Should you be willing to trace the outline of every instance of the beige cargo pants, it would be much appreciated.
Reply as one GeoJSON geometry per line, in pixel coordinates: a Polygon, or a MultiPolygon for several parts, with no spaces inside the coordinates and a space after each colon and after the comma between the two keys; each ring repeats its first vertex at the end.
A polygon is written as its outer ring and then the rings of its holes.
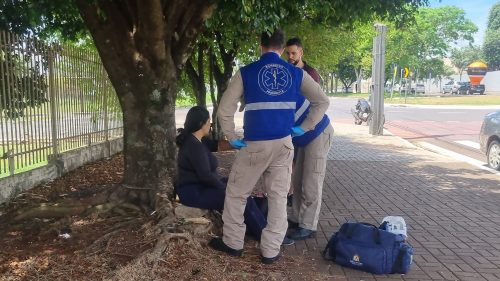
{"type": "Polygon", "coordinates": [[[287,196],[291,179],[291,168],[294,151],[291,136],[280,139],[263,141],[246,141],[247,147],[238,151],[228,179],[223,214],[223,243],[234,249],[243,249],[246,226],[244,222],[244,212],[247,200],[261,176],[264,180],[264,191],[268,196],[268,207],[267,226],[262,232],[260,245],[262,256],[269,258],[274,257],[278,254],[287,229],[287,214],[286,210],[287,196]]]}
{"type": "Polygon", "coordinates": [[[292,176],[293,197],[292,208],[292,212],[289,217],[290,220],[298,223],[300,227],[311,230],[316,231],[318,222],[321,205],[323,184],[325,176],[327,157],[328,152],[332,144],[334,131],[333,126],[329,125],[322,133],[306,146],[297,148],[295,152],[297,155],[292,176]]]}

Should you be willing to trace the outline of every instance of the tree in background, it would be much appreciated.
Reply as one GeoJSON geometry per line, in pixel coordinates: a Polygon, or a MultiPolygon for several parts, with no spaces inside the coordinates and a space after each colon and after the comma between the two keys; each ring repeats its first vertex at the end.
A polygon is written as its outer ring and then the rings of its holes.
{"type": "Polygon", "coordinates": [[[494,70],[500,70],[500,1],[491,8],[488,20],[488,23],[485,35],[484,43],[483,47],[484,57],[488,65],[489,69],[494,70]]]}
{"type": "MultiPolygon", "coordinates": [[[[317,69],[322,77],[325,86],[329,85],[330,79],[342,77],[343,82],[348,83],[347,89],[352,83],[347,77],[355,76],[359,86],[363,76],[363,72],[370,68],[372,55],[372,42],[375,32],[373,25],[374,17],[368,20],[355,22],[349,26],[343,26],[333,27],[326,25],[315,25],[309,21],[305,21],[298,23],[293,23],[286,26],[286,33],[288,38],[296,36],[301,38],[304,48],[304,59],[310,64],[317,69]],[[340,76],[338,72],[343,72],[340,76]],[[350,70],[354,73],[349,74],[350,70]],[[345,67],[349,69],[341,69],[345,67]]],[[[356,92],[360,92],[360,87],[358,87],[356,92]]]]}
{"type": "Polygon", "coordinates": [[[451,51],[451,55],[450,57],[454,66],[459,69],[460,81],[461,81],[463,71],[467,68],[468,65],[477,60],[482,59],[482,51],[480,47],[476,46],[466,46],[461,48],[456,48],[451,51]]]}
{"type": "Polygon", "coordinates": [[[412,72],[418,75],[417,79],[423,79],[427,77],[430,72],[434,77],[440,77],[445,75],[445,69],[442,60],[448,53],[453,44],[463,40],[473,43],[473,34],[477,32],[477,28],[472,21],[465,18],[465,10],[452,6],[445,6],[437,8],[420,8],[414,23],[405,27],[399,28],[393,24],[389,24],[386,59],[387,63],[393,63],[401,67],[409,67],[412,72]]]}
{"type": "Polygon", "coordinates": [[[353,63],[354,59],[351,57],[343,57],[337,64],[335,68],[335,73],[337,78],[341,81],[344,86],[344,92],[348,92],[349,87],[356,81],[356,76],[355,67],[353,63]]]}
{"type": "Polygon", "coordinates": [[[314,25],[311,21],[294,22],[285,26],[285,33],[287,38],[298,37],[301,39],[303,45],[304,55],[304,60],[318,71],[321,77],[324,86],[328,86],[333,72],[339,60],[343,57],[346,47],[350,42],[346,42],[348,37],[346,32],[343,32],[342,28],[336,27],[336,28],[323,25],[314,25]]]}
{"type": "Polygon", "coordinates": [[[2,115],[8,118],[17,118],[25,115],[25,110],[29,107],[37,107],[48,101],[47,96],[46,70],[47,68],[47,54],[43,51],[43,46],[31,38],[22,38],[16,37],[6,42],[6,38],[0,38],[0,119],[2,115]]]}

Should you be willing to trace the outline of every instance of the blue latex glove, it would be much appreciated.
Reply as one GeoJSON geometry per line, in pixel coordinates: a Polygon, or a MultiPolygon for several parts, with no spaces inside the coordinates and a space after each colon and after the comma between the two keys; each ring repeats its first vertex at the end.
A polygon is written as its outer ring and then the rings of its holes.
{"type": "Polygon", "coordinates": [[[238,139],[233,140],[229,141],[230,145],[234,148],[236,149],[240,149],[244,147],[247,147],[247,145],[244,140],[238,139]]]}
{"type": "Polygon", "coordinates": [[[292,133],[291,134],[292,137],[300,136],[304,134],[305,134],[304,128],[303,130],[300,126],[296,126],[291,128],[292,133]]]}

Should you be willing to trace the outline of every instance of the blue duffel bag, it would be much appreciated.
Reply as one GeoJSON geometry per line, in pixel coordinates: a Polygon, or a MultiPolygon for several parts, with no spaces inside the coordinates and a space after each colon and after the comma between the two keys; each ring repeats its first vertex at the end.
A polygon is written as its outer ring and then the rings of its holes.
{"type": "Polygon", "coordinates": [[[401,235],[396,234],[380,229],[372,224],[347,222],[343,224],[338,232],[334,233],[323,252],[325,259],[331,260],[340,265],[376,274],[386,274],[399,273],[404,274],[408,272],[412,263],[413,249],[409,244],[405,242],[405,238],[401,235]]]}

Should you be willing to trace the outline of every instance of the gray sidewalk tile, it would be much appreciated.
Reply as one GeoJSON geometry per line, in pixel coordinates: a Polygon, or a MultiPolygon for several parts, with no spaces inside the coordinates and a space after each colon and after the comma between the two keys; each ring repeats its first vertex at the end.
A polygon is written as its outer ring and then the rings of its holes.
{"type": "Polygon", "coordinates": [[[316,238],[298,242],[285,251],[291,255],[309,254],[317,261],[319,270],[329,273],[333,279],[346,280],[500,280],[500,177],[478,169],[467,164],[417,148],[393,136],[369,136],[367,127],[342,124],[335,124],[335,134],[333,146],[329,153],[323,193],[323,202],[316,238]],[[329,261],[322,260],[319,254],[332,234],[339,229],[340,225],[348,220],[355,220],[378,224],[385,215],[402,215],[408,224],[409,241],[415,248],[414,263],[410,272],[405,275],[374,275],[341,267],[329,261]]]}

